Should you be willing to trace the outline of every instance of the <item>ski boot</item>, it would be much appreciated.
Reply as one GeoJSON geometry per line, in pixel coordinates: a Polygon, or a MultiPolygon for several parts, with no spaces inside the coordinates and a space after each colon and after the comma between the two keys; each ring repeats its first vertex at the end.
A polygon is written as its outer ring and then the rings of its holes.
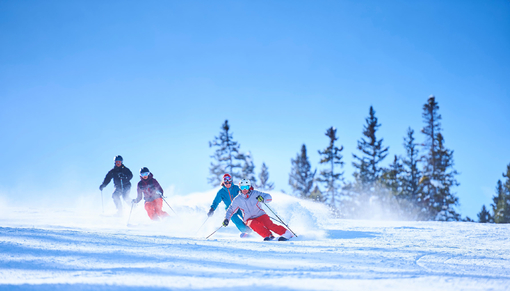
{"type": "Polygon", "coordinates": [[[274,239],[275,238],[271,233],[271,235],[265,238],[264,237],[264,241],[270,241],[274,239]]]}

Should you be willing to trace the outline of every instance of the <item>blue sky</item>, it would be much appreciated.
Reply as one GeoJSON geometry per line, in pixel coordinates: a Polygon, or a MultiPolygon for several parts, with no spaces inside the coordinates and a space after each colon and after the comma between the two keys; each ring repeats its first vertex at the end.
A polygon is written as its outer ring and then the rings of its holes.
{"type": "Polygon", "coordinates": [[[339,144],[344,146],[345,179],[352,180],[352,161],[370,106],[374,106],[381,126],[378,135],[391,150],[384,164],[392,162],[392,156],[404,154],[402,143],[408,127],[415,129],[417,141],[422,141],[422,107],[432,93],[440,105],[446,147],[453,150],[460,186],[455,189],[460,201],[459,213],[475,218],[483,204],[490,204],[497,181],[510,162],[510,114],[510,2],[506,1],[0,1],[0,136],[0,157],[5,171],[0,177],[0,194],[9,202],[36,204],[40,201],[70,201],[79,194],[95,192],[118,153],[123,155],[127,166],[136,174],[142,166],[148,166],[165,189],[173,189],[175,195],[208,190],[207,178],[213,150],[207,144],[219,133],[221,124],[228,118],[235,139],[241,144],[241,150],[252,152],[258,174],[262,162],[266,163],[276,188],[289,192],[288,179],[291,160],[305,143],[313,166],[320,168],[317,151],[328,146],[325,130],[331,126],[338,128],[339,144]]]}

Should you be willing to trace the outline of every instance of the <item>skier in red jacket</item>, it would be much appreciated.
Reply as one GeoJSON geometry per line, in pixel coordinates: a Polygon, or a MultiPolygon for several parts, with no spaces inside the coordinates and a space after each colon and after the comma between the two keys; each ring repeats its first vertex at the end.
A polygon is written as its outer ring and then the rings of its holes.
{"type": "Polygon", "coordinates": [[[163,193],[163,190],[157,180],[153,178],[153,175],[146,166],[140,169],[140,175],[141,179],[137,186],[137,190],[138,194],[137,198],[132,200],[132,203],[138,203],[142,198],[142,194],[145,201],[145,208],[151,220],[158,220],[165,217],[169,216],[169,214],[162,210],[162,205],[163,201],[162,197],[163,193]]]}

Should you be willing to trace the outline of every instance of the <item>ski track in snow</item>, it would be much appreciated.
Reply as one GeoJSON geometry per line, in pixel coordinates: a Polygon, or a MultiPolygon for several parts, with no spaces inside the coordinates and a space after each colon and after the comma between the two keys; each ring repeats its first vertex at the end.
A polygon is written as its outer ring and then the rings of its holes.
{"type": "Polygon", "coordinates": [[[214,216],[207,220],[205,215],[214,196],[213,191],[171,198],[172,208],[179,214],[177,218],[169,208],[165,208],[173,216],[162,222],[150,222],[141,204],[137,206],[129,219],[132,226],[128,227],[129,208],[121,218],[84,209],[57,210],[4,207],[0,214],[0,290],[240,290],[503,290],[510,290],[510,226],[459,222],[368,221],[328,219],[322,205],[300,200],[277,192],[273,194],[274,202],[268,205],[300,236],[287,242],[263,242],[261,237],[253,235],[246,239],[239,238],[239,231],[232,225],[221,229],[208,240],[204,238],[220,226],[225,212],[220,205],[214,216]]]}

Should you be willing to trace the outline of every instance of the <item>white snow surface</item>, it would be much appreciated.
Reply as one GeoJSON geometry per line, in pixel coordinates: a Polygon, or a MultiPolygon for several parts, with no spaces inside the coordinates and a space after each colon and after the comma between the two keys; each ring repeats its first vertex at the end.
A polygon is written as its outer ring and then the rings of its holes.
{"type": "MultiPolygon", "coordinates": [[[[510,290],[510,225],[452,222],[370,221],[331,219],[323,205],[298,199],[278,192],[271,192],[274,201],[269,205],[289,226],[298,236],[286,242],[273,241],[265,242],[257,235],[242,239],[233,223],[226,227],[220,227],[225,214],[223,202],[209,220],[206,214],[217,190],[207,192],[166,198],[176,215],[164,203],[164,209],[172,215],[164,221],[150,221],[141,203],[134,208],[130,217],[129,207],[125,207],[123,217],[112,216],[112,203],[105,203],[106,214],[102,214],[99,197],[85,197],[80,200],[79,207],[40,208],[0,207],[0,290],[510,290]],[[219,228],[217,232],[206,241],[205,237],[219,228]]],[[[271,211],[265,210],[270,216],[275,217],[271,211]]]]}

